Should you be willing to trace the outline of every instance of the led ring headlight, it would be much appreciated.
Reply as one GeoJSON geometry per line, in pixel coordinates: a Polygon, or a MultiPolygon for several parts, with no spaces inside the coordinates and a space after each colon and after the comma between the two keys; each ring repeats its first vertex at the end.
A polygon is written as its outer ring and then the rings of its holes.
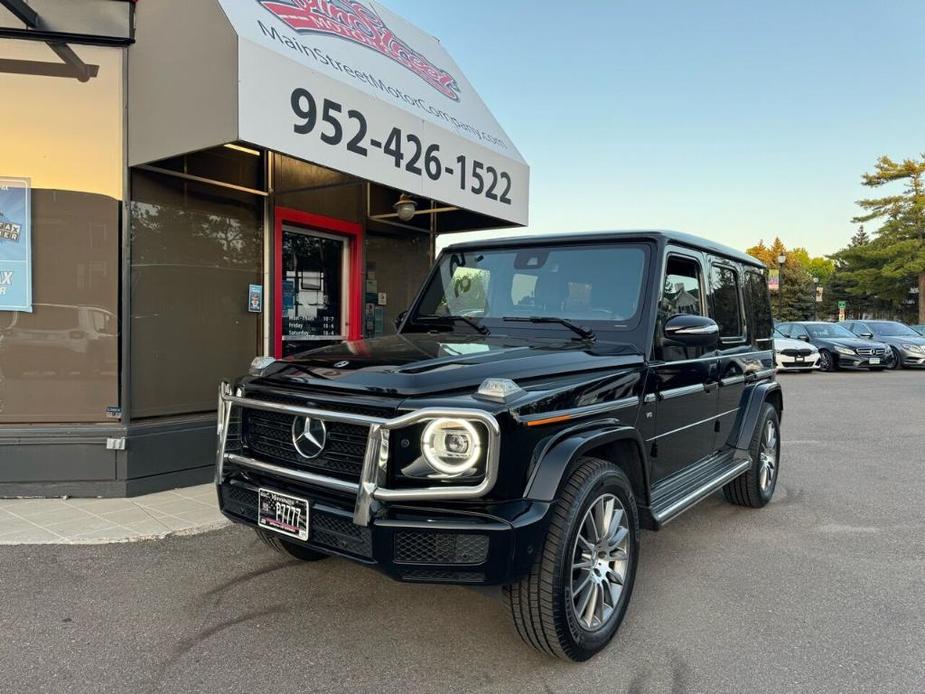
{"type": "Polygon", "coordinates": [[[421,448],[426,461],[435,471],[448,475],[457,475],[471,470],[480,459],[482,451],[482,442],[479,433],[470,422],[459,419],[440,418],[432,421],[427,425],[422,434],[421,448]]]}

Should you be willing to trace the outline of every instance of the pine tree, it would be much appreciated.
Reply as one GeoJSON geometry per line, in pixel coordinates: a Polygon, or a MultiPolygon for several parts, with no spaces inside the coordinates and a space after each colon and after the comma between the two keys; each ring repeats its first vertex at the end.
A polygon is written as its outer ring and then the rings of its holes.
{"type": "Polygon", "coordinates": [[[879,300],[902,304],[908,294],[909,286],[917,277],[918,291],[918,322],[925,323],[925,153],[918,159],[906,159],[901,162],[895,162],[885,155],[879,158],[872,173],[862,175],[862,184],[874,188],[900,183],[904,185],[898,193],[884,197],[859,200],[857,204],[867,212],[854,218],[853,222],[860,223],[876,219],[884,220],[874,240],[862,246],[849,247],[840,253],[847,264],[858,266],[848,270],[848,278],[854,283],[858,291],[874,294],[879,300]]]}
{"type": "Polygon", "coordinates": [[[852,237],[849,246],[853,247],[865,245],[870,242],[870,238],[865,230],[863,225],[860,225],[857,232],[852,237]]]}

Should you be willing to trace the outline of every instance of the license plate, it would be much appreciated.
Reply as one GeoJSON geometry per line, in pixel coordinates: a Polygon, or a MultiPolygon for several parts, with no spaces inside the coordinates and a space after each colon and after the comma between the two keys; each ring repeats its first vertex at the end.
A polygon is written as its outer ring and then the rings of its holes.
{"type": "Polygon", "coordinates": [[[794,358],[795,362],[804,362],[804,357],[800,356],[798,356],[794,358]]]}
{"type": "Polygon", "coordinates": [[[260,488],[258,498],[258,526],[304,541],[308,539],[308,526],[309,504],[307,500],[285,494],[276,491],[260,488]]]}
{"type": "Polygon", "coordinates": [[[879,365],[881,361],[880,358],[876,357],[871,357],[868,362],[872,365],[879,365]]]}

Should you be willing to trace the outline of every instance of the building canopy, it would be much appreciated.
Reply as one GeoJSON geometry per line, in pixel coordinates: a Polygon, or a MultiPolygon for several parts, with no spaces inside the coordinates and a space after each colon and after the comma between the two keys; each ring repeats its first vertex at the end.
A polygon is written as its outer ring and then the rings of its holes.
{"type": "Polygon", "coordinates": [[[244,141],[402,191],[515,224],[527,224],[529,170],[521,155],[440,42],[373,0],[211,0],[194,3],[177,0],[138,4],[136,42],[130,53],[130,164],[137,165],[228,142],[244,141]]]}

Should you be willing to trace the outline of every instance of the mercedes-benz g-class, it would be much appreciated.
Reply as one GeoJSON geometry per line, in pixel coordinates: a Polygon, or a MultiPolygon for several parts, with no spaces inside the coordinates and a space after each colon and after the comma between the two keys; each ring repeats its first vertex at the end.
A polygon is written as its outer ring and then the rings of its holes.
{"type": "Polygon", "coordinates": [[[248,376],[220,386],[217,485],[222,512],[230,519],[253,527],[268,546],[309,562],[334,554],[372,566],[401,581],[500,585],[516,630],[527,643],[554,656],[583,661],[608,644],[623,618],[633,589],[640,549],[640,528],[655,530],[716,491],[740,506],[760,508],[771,499],[779,473],[782,397],[776,378],[766,271],[759,261],[732,249],[676,232],[604,232],[462,243],[445,249],[392,336],[342,343],[280,359],[257,358],[248,376]]]}

